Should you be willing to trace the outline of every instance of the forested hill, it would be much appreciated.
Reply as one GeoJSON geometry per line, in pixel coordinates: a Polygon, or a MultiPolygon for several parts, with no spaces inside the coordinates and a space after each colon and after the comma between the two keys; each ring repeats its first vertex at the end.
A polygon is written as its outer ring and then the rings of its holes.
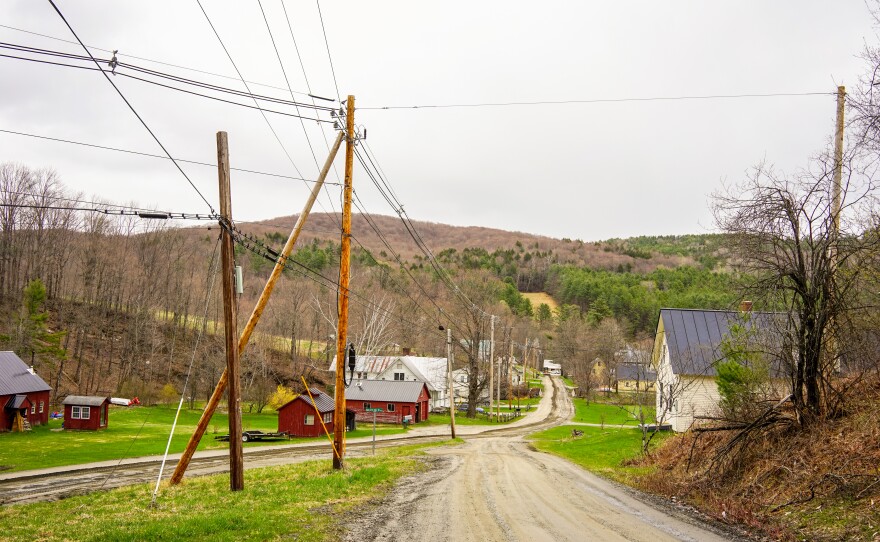
{"type": "MultiPolygon", "coordinates": [[[[620,271],[649,272],[659,267],[672,268],[686,265],[713,268],[724,258],[719,247],[721,235],[649,236],[593,242],[585,242],[575,237],[559,239],[525,233],[474,226],[462,227],[423,221],[412,221],[416,235],[438,258],[443,252],[448,262],[455,258],[470,266],[478,265],[476,261],[498,252],[512,251],[512,258],[519,252],[524,257],[550,258],[556,264],[620,271]]],[[[410,231],[399,218],[379,215],[368,216],[355,213],[352,219],[352,232],[357,244],[369,250],[378,258],[394,258],[388,245],[405,261],[412,262],[425,258],[410,231]]],[[[338,215],[326,213],[310,213],[299,245],[310,244],[313,240],[339,242],[340,220],[338,215]]],[[[243,226],[246,231],[279,239],[287,236],[299,215],[295,215],[251,223],[243,226]]]]}

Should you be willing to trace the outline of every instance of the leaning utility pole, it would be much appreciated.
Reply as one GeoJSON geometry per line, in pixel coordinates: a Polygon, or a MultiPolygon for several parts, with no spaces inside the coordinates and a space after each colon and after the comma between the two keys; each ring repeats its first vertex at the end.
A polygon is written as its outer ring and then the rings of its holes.
{"type": "Polygon", "coordinates": [[[451,438],[456,439],[455,420],[455,401],[454,384],[452,370],[453,359],[452,356],[453,354],[451,328],[447,328],[447,369],[448,391],[450,406],[450,416],[451,438]]]}
{"type": "Polygon", "coordinates": [[[355,139],[354,126],[355,97],[350,94],[347,99],[346,128],[346,155],[343,205],[338,312],[335,393],[334,440],[333,469],[342,469],[344,465],[346,417],[344,375],[348,319],[350,266],[350,244],[353,164],[355,139]]]}
{"type": "Polygon", "coordinates": [[[494,353],[495,341],[494,337],[495,327],[495,315],[490,315],[490,341],[489,364],[490,379],[489,386],[489,417],[493,417],[493,404],[494,382],[494,353]]]}
{"type": "MultiPolygon", "coordinates": [[[[310,195],[286,242],[260,297],[257,302],[241,334],[238,344],[239,355],[243,352],[267,304],[276,283],[285,267],[288,258],[298,238],[321,189],[341,144],[344,133],[340,132],[317,179],[310,195]]],[[[229,375],[227,370],[224,370],[186,447],[170,480],[170,485],[176,485],[181,481],[201,439],[205,432],[212,416],[226,389],[229,375]]]]}
{"type": "Polygon", "coordinates": [[[227,133],[220,130],[217,135],[218,175],[219,180],[221,235],[221,267],[224,310],[224,323],[228,381],[228,414],[230,465],[230,490],[235,491],[242,490],[244,486],[243,472],[241,406],[240,359],[237,344],[237,309],[234,279],[235,269],[232,233],[231,191],[230,182],[230,168],[227,133]]]}

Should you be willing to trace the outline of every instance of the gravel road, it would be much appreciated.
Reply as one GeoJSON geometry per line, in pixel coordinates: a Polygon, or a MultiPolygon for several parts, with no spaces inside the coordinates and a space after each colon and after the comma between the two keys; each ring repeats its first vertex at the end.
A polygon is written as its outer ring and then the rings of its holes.
{"type": "Polygon", "coordinates": [[[489,433],[470,438],[463,445],[438,448],[428,451],[429,471],[408,478],[396,487],[382,504],[364,512],[349,524],[346,536],[348,541],[423,542],[454,541],[644,541],[715,541],[735,539],[683,514],[661,509],[634,497],[633,493],[587,472],[560,458],[532,450],[522,436],[543,425],[552,426],[571,417],[571,400],[556,381],[545,380],[545,389],[554,394],[542,402],[543,409],[529,417],[531,423],[515,432],[489,433]],[[536,425],[537,415],[546,421],[536,425]]]}

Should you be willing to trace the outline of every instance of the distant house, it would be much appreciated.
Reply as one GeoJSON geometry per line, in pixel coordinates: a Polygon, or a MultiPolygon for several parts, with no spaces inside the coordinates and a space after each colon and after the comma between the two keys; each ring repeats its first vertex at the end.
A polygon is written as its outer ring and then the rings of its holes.
{"type": "Polygon", "coordinates": [[[373,421],[373,413],[366,409],[380,408],[384,411],[376,414],[377,421],[388,423],[400,423],[407,417],[411,422],[418,423],[429,418],[430,393],[426,383],[418,381],[371,380],[356,380],[345,392],[346,408],[356,412],[356,421],[373,421]]]}
{"type": "Polygon", "coordinates": [[[613,388],[615,392],[646,392],[654,390],[657,378],[657,373],[654,367],[644,355],[639,355],[639,351],[630,344],[615,354],[616,363],[611,372],[613,388]]]}
{"type": "MultiPolygon", "coordinates": [[[[324,426],[331,435],[334,431],[334,419],[335,403],[332,397],[316,389],[311,389],[311,393],[314,400],[314,405],[306,392],[301,394],[278,409],[278,432],[287,432],[290,436],[303,437],[312,437],[324,435],[324,426]]],[[[353,429],[354,419],[354,411],[346,411],[347,428],[353,429]],[[351,418],[349,422],[349,413],[351,418]]]]}
{"type": "Polygon", "coordinates": [[[562,374],[561,364],[555,363],[551,360],[544,360],[543,365],[543,373],[546,375],[557,376],[562,374]]]}
{"type": "MultiPolygon", "coordinates": [[[[695,422],[696,417],[716,414],[721,397],[716,382],[717,373],[715,367],[722,358],[720,347],[723,340],[730,336],[729,329],[735,322],[750,327],[754,327],[763,334],[773,333],[776,315],[770,313],[750,312],[747,320],[743,318],[744,313],[737,311],[674,309],[661,309],[652,357],[653,363],[657,370],[656,403],[657,420],[672,425],[673,431],[686,432],[695,422]]],[[[771,377],[777,384],[777,388],[784,388],[783,373],[778,366],[771,366],[771,377]]]]}
{"type": "Polygon", "coordinates": [[[108,414],[110,402],[110,397],[94,396],[79,396],[71,395],[66,397],[62,404],[64,405],[64,430],[94,430],[105,429],[108,425],[108,414]]]}
{"type": "MultiPolygon", "coordinates": [[[[357,356],[354,376],[354,380],[382,380],[405,381],[418,381],[426,383],[431,396],[430,408],[445,408],[449,406],[447,374],[447,358],[403,355],[404,356],[357,356]]],[[[336,363],[335,357],[328,370],[335,373],[336,363]]]]}
{"type": "Polygon", "coordinates": [[[0,356],[0,403],[3,407],[3,411],[0,417],[0,431],[25,430],[31,426],[44,424],[48,423],[50,387],[43,379],[36,375],[32,368],[27,365],[14,353],[10,351],[1,351],[0,356]]]}

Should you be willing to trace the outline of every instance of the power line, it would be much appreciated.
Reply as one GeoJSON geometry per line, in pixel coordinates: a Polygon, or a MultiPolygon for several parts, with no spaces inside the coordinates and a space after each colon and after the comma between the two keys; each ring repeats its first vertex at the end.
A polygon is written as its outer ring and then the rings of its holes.
{"type": "Polygon", "coordinates": [[[0,203],[0,207],[5,208],[26,208],[33,209],[93,212],[117,216],[135,216],[146,219],[171,219],[194,220],[217,220],[217,216],[204,214],[190,213],[178,213],[162,211],[148,211],[117,209],[103,208],[96,207],[88,208],[67,206],[24,204],[0,203]]]}
{"type": "Polygon", "coordinates": [[[338,85],[330,51],[329,43],[320,6],[320,0],[316,0],[316,4],[317,6],[326,48],[333,78],[334,84],[337,94],[337,99],[340,103],[342,101],[341,96],[338,85]]]}
{"type": "Polygon", "coordinates": [[[91,54],[91,53],[73,29],[53,0],[49,0],[50,3],[74,36],[107,80],[113,87],[129,108],[131,110],[176,167],[209,208],[212,214],[215,213],[214,209],[205,197],[174,159],[165,147],[154,133],[115,84],[101,67],[97,60],[91,54]]]}
{"type": "MultiPolygon", "coordinates": [[[[172,90],[204,98],[251,109],[258,109],[265,112],[323,123],[330,124],[334,121],[311,117],[265,108],[258,105],[251,105],[206,94],[147,79],[119,71],[113,75],[128,78],[172,90]]],[[[105,71],[98,68],[43,60],[13,55],[0,54],[0,57],[9,58],[43,64],[80,69],[91,71],[105,71]]],[[[271,98],[239,92],[238,95],[250,97],[256,100],[278,101],[271,98]]],[[[296,102],[283,101],[279,102],[296,106],[296,102]]],[[[99,63],[110,64],[109,60],[99,59],[99,63]]],[[[218,87],[218,92],[228,92],[225,90],[219,90],[223,87],[218,87]]],[[[230,94],[236,91],[229,90],[230,94]]],[[[196,86],[202,86],[196,82],[196,86]]],[[[317,108],[325,111],[327,109],[317,108]]]]}
{"type": "Polygon", "coordinates": [[[760,98],[783,97],[824,96],[836,95],[835,93],[827,92],[802,92],[800,93],[763,93],[720,95],[703,95],[659,97],[608,98],[550,101],[509,102],[464,103],[454,104],[397,105],[365,107],[360,106],[359,109],[366,110],[424,109],[463,108],[496,107],[524,106],[585,104],[639,102],[700,100],[727,99],[760,98]]]}
{"type": "MultiPolygon", "coordinates": [[[[249,93],[251,92],[249,86],[238,68],[225,44],[203,6],[200,0],[196,1],[229,60],[238,74],[240,79],[249,93]]],[[[303,175],[295,163],[272,125],[260,107],[260,112],[269,128],[299,176],[303,175]]],[[[260,106],[254,98],[255,105],[260,106]]]]}
{"type": "MultiPolygon", "coordinates": [[[[117,53],[117,56],[131,58],[180,69],[237,81],[241,80],[236,77],[184,66],[130,54],[122,53],[117,53]]],[[[78,42],[15,27],[0,24],[0,28],[3,28],[66,43],[74,44],[78,44],[78,42]]],[[[246,81],[250,84],[280,90],[285,90],[284,88],[268,84],[251,81],[246,81]]],[[[113,53],[112,50],[95,46],[88,46],[88,48],[108,53],[113,53]]],[[[295,93],[308,96],[311,92],[310,90],[308,94],[300,92],[295,93]]]]}
{"type": "MultiPolygon", "coordinates": [[[[0,132],[15,135],[87,147],[141,156],[166,160],[171,159],[167,156],[148,153],[132,150],[66,139],[9,130],[0,128],[0,132]]],[[[230,167],[231,170],[241,172],[286,179],[303,181],[309,183],[315,183],[315,180],[275,173],[243,168],[230,167]]],[[[175,158],[178,162],[217,168],[216,164],[180,158],[175,158]]],[[[325,184],[336,185],[342,186],[338,183],[329,183],[325,182],[325,184]]]]}

